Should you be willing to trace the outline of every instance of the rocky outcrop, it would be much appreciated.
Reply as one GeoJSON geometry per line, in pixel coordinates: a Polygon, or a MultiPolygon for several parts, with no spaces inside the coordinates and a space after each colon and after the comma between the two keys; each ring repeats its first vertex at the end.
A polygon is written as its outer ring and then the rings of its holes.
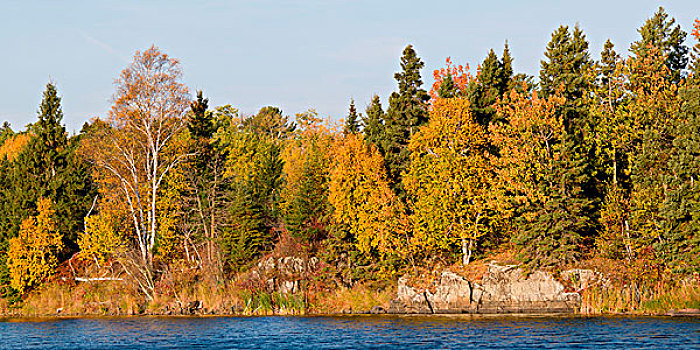
{"type": "Polygon", "coordinates": [[[416,287],[411,285],[406,277],[399,278],[397,298],[391,301],[388,313],[425,314],[471,313],[487,314],[518,313],[573,313],[580,305],[580,293],[565,293],[565,287],[550,274],[543,271],[537,271],[525,277],[523,270],[515,266],[502,266],[491,264],[479,283],[472,282],[457,274],[447,271],[426,287],[416,287]]]}
{"type": "Polygon", "coordinates": [[[293,293],[297,293],[301,291],[301,287],[300,282],[319,269],[320,265],[319,259],[315,257],[307,258],[291,257],[281,257],[277,258],[273,257],[262,259],[252,273],[251,278],[263,280],[268,292],[293,293]]]}
{"type": "Polygon", "coordinates": [[[523,270],[514,266],[501,266],[491,264],[483,278],[475,297],[478,302],[479,313],[573,313],[580,305],[580,293],[567,293],[563,284],[558,281],[549,273],[542,271],[536,271],[525,277],[523,270]]]}

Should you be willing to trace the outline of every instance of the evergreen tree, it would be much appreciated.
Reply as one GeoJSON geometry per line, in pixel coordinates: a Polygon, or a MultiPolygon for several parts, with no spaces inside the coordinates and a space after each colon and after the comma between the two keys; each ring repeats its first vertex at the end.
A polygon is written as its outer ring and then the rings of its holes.
{"type": "Polygon", "coordinates": [[[482,125],[487,126],[496,118],[496,113],[493,106],[503,94],[507,92],[512,82],[512,61],[507,44],[504,50],[504,59],[501,61],[492,49],[481,65],[477,81],[473,85],[470,90],[470,100],[477,122],[482,125]]]}
{"type": "Polygon", "coordinates": [[[384,128],[385,112],[383,111],[379,96],[378,95],[374,95],[370,104],[366,110],[365,116],[362,117],[363,123],[363,131],[365,135],[365,139],[376,147],[382,152],[383,152],[382,146],[384,137],[384,128]]]}
{"type": "Polygon", "coordinates": [[[230,226],[223,230],[219,244],[226,257],[224,267],[226,271],[237,271],[242,269],[252,260],[272,247],[272,236],[264,214],[266,210],[260,198],[260,190],[252,177],[233,185],[229,215],[230,226]]]}
{"type": "Polygon", "coordinates": [[[361,118],[361,114],[359,117],[356,109],[354,99],[351,99],[351,103],[350,103],[348,116],[345,122],[343,133],[347,135],[347,134],[351,133],[355,134],[359,132],[359,118],[361,118]]]}
{"type": "Polygon", "coordinates": [[[512,67],[513,59],[510,53],[510,49],[507,41],[506,41],[503,52],[501,62],[501,70],[500,79],[499,83],[498,88],[501,93],[504,93],[512,89],[514,84],[513,77],[514,72],[512,67]]]}
{"type": "MultiPolygon", "coordinates": [[[[83,231],[83,218],[90,208],[96,192],[91,180],[88,165],[77,156],[75,151],[80,138],[79,136],[69,140],[62,122],[63,115],[61,107],[61,100],[54,85],[48,83],[38,113],[38,121],[31,126],[32,137],[13,162],[3,161],[2,170],[2,189],[3,198],[0,216],[0,249],[6,248],[8,239],[18,236],[21,220],[37,215],[36,204],[39,198],[47,198],[53,202],[56,213],[56,228],[63,238],[63,251],[59,252],[59,260],[65,259],[77,250],[77,233],[83,231]]],[[[8,270],[4,267],[0,267],[0,286],[6,284],[8,276],[1,273],[8,270]]],[[[4,251],[0,251],[0,256],[5,256],[4,251]]],[[[12,290],[6,289],[6,293],[12,290]]]]}
{"type": "Polygon", "coordinates": [[[420,70],[424,65],[410,44],[404,50],[401,59],[401,65],[402,71],[395,74],[395,78],[398,83],[399,91],[391,94],[389,101],[389,108],[386,115],[384,126],[384,138],[381,149],[384,154],[386,164],[393,190],[403,198],[404,191],[401,187],[401,175],[405,170],[409,161],[408,142],[413,134],[418,133],[418,128],[427,122],[428,118],[427,102],[430,98],[427,92],[421,88],[423,83],[421,79],[420,70]]]}
{"type": "Polygon", "coordinates": [[[516,222],[519,228],[512,240],[518,248],[518,259],[531,268],[556,266],[576,261],[581,255],[580,247],[582,240],[582,233],[587,232],[591,226],[590,216],[591,202],[584,194],[581,184],[586,182],[586,164],[572,150],[571,140],[553,146],[553,152],[560,154],[552,160],[552,164],[546,172],[543,180],[535,183],[543,197],[530,199],[525,205],[516,210],[521,214],[516,216],[516,222]]]}
{"type": "Polygon", "coordinates": [[[666,198],[660,210],[664,228],[663,239],[658,241],[658,249],[663,252],[664,259],[673,267],[684,272],[700,272],[700,84],[692,84],[682,91],[684,99],[675,133],[678,136],[674,139],[668,166],[672,170],[665,179],[667,184],[666,198]]]}
{"type": "Polygon", "coordinates": [[[39,197],[50,198],[55,205],[58,231],[64,235],[66,251],[62,253],[61,258],[77,249],[76,238],[77,232],[82,231],[83,216],[89,209],[96,191],[91,183],[87,165],[75,155],[76,142],[69,141],[62,120],[61,100],[54,85],[48,83],[38,114],[38,121],[31,126],[33,137],[18,156],[11,168],[10,179],[13,194],[12,198],[13,214],[3,218],[2,229],[12,237],[18,232],[20,221],[24,218],[36,215],[36,203],[39,197]]]}
{"type": "Polygon", "coordinates": [[[203,97],[203,93],[200,89],[197,93],[197,99],[190,104],[191,114],[188,124],[188,128],[191,135],[196,139],[210,139],[215,130],[212,113],[208,109],[208,99],[203,97]]]}
{"type": "Polygon", "coordinates": [[[641,39],[631,44],[630,51],[641,58],[647,57],[650,52],[650,48],[657,48],[665,57],[665,64],[671,72],[670,78],[672,82],[677,83],[680,81],[682,71],[686,66],[688,62],[688,48],[683,44],[687,34],[681,29],[680,25],[675,25],[675,18],[669,18],[663,7],[659,7],[658,11],[650,18],[646,20],[644,24],[638,31],[641,36],[641,39]]]}
{"type": "Polygon", "coordinates": [[[300,188],[294,197],[285,217],[285,225],[293,237],[297,238],[304,243],[315,243],[325,238],[328,212],[328,196],[327,192],[328,184],[328,176],[324,169],[320,169],[313,157],[305,162],[301,180],[300,188]]]}
{"type": "Polygon", "coordinates": [[[588,43],[583,33],[577,25],[571,35],[567,26],[561,26],[552,34],[552,38],[548,44],[545,53],[546,60],[541,61],[540,80],[540,89],[543,95],[548,97],[560,92],[567,102],[561,111],[564,115],[564,121],[568,132],[577,138],[577,143],[582,143],[584,138],[590,136],[590,122],[584,112],[583,97],[590,91],[592,84],[591,78],[588,72],[592,67],[593,63],[588,52],[588,43]]]}
{"type": "Polygon", "coordinates": [[[14,133],[10,126],[9,122],[5,121],[0,128],[0,146],[2,146],[5,140],[12,136],[14,133]]]}
{"type": "Polygon", "coordinates": [[[458,95],[459,91],[450,73],[448,73],[444,80],[441,83],[438,89],[437,93],[438,97],[443,98],[453,98],[458,95]]]}

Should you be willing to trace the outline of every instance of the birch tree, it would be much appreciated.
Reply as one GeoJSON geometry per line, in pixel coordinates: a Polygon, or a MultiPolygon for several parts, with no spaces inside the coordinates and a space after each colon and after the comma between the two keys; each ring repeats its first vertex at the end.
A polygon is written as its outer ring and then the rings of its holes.
{"type": "Polygon", "coordinates": [[[153,46],[147,50],[135,54],[133,63],[124,70],[116,81],[116,92],[113,98],[114,103],[104,126],[98,129],[86,143],[88,157],[100,172],[98,181],[104,186],[108,184],[119,192],[126,205],[133,229],[136,252],[129,261],[137,269],[126,271],[136,278],[147,297],[151,298],[154,286],[153,265],[154,248],[159,234],[158,225],[159,210],[157,205],[163,180],[170,171],[190,156],[178,142],[177,135],[187,127],[186,118],[190,100],[188,90],[181,81],[182,74],[178,61],[159,51],[153,46]]]}

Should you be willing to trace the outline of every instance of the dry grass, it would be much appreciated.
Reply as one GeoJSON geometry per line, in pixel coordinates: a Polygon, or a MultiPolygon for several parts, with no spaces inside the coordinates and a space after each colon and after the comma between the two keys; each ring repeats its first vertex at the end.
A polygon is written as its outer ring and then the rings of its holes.
{"type": "Polygon", "coordinates": [[[338,289],[324,293],[320,293],[310,298],[310,307],[312,312],[322,314],[345,313],[361,313],[370,311],[374,306],[380,306],[387,310],[390,300],[395,296],[396,292],[395,287],[389,288],[374,288],[364,285],[357,285],[349,289],[338,289]]]}
{"type": "Polygon", "coordinates": [[[673,309],[700,309],[700,286],[696,284],[685,284],[675,286],[669,285],[657,286],[653,288],[635,286],[633,285],[597,287],[588,290],[583,293],[581,310],[581,314],[617,314],[621,313],[642,314],[661,314],[673,309]]]}

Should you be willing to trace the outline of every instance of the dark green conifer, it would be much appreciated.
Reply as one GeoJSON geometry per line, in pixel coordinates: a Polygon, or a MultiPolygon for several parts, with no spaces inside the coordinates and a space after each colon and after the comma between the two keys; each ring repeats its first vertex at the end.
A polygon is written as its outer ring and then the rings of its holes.
{"type": "Polygon", "coordinates": [[[686,68],[688,61],[687,53],[688,49],[684,44],[686,33],[681,29],[680,25],[675,25],[675,19],[668,16],[663,7],[659,7],[658,11],[650,18],[646,20],[643,26],[638,29],[641,39],[631,44],[630,51],[634,54],[640,57],[646,57],[651,46],[658,49],[666,56],[665,64],[671,70],[671,81],[677,83],[680,81],[682,70],[686,68]]]}
{"type": "Polygon", "coordinates": [[[370,143],[373,144],[383,153],[382,145],[384,137],[384,126],[385,112],[383,111],[379,96],[378,95],[374,95],[370,104],[366,110],[365,116],[362,118],[363,122],[363,131],[365,135],[365,140],[370,143]]]}
{"type": "Polygon", "coordinates": [[[345,122],[344,131],[343,129],[344,134],[357,134],[359,131],[359,119],[362,117],[358,115],[355,105],[354,99],[351,99],[348,116],[345,122]]]}
{"type": "Polygon", "coordinates": [[[215,130],[214,129],[213,115],[208,109],[208,99],[203,97],[203,93],[200,89],[197,93],[197,99],[190,104],[191,114],[188,123],[188,128],[192,136],[196,139],[210,139],[215,130]]]}
{"type": "Polygon", "coordinates": [[[406,169],[409,159],[409,153],[407,149],[408,142],[413,134],[417,132],[419,127],[428,122],[427,102],[430,98],[427,92],[421,87],[423,83],[421,79],[420,70],[424,65],[410,44],[404,50],[401,59],[401,65],[402,71],[395,74],[399,89],[398,92],[393,92],[389,99],[389,107],[386,114],[384,126],[384,137],[381,149],[383,150],[390,181],[395,192],[403,198],[403,191],[401,187],[401,174],[406,169]]]}
{"type": "Polygon", "coordinates": [[[518,258],[529,268],[560,266],[577,260],[581,253],[582,234],[591,229],[591,219],[590,214],[592,201],[585,196],[582,185],[586,180],[586,165],[576,153],[572,151],[573,147],[570,140],[553,145],[553,152],[557,154],[543,180],[536,183],[545,198],[533,198],[523,206],[517,209],[522,215],[515,216],[518,229],[517,233],[513,238],[513,242],[518,249],[518,258]]]}
{"type": "Polygon", "coordinates": [[[453,78],[451,74],[448,73],[441,83],[437,91],[438,97],[443,98],[455,98],[458,94],[458,90],[453,78]]]}

